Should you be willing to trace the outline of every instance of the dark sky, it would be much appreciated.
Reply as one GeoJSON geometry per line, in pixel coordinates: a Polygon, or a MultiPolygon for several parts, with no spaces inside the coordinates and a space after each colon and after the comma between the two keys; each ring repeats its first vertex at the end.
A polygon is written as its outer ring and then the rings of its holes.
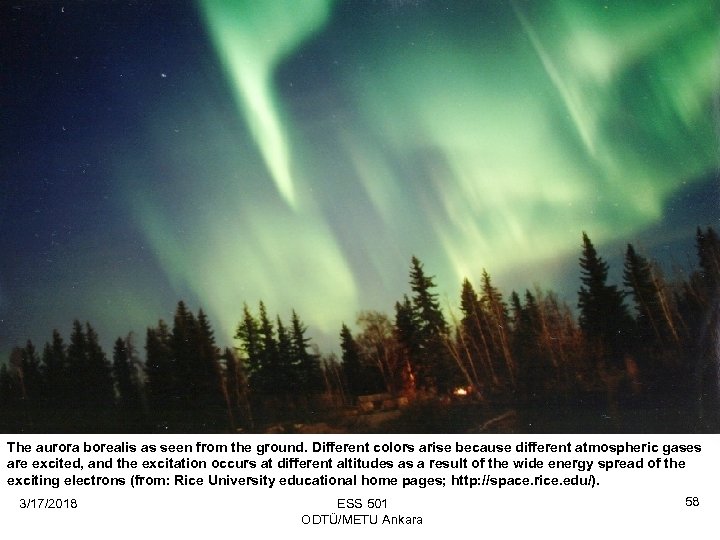
{"type": "Polygon", "coordinates": [[[92,322],[106,344],[133,329],[139,336],[159,318],[169,319],[179,298],[208,312],[221,342],[228,345],[245,301],[254,307],[260,299],[286,319],[294,307],[323,347],[333,347],[342,320],[351,324],[360,308],[387,311],[406,290],[410,256],[416,254],[436,277],[443,302],[455,307],[462,276],[476,282],[484,267],[508,295],[511,288],[552,287],[574,304],[581,233],[584,229],[618,273],[623,246],[629,241],[664,264],[668,272],[690,268],[695,226],[717,225],[720,97],[719,9],[713,1],[606,3],[590,1],[504,2],[222,0],[129,2],[3,2],[0,13],[0,354],[29,338],[42,343],[56,327],[66,335],[74,317],[92,322]]]}

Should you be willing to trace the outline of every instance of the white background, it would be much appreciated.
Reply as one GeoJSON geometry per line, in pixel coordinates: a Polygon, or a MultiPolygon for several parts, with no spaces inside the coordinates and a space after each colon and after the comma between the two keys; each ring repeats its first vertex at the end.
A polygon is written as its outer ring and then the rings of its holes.
{"type": "Polygon", "coordinates": [[[414,534],[425,538],[455,535],[478,537],[496,533],[507,537],[600,538],[608,535],[668,538],[713,534],[720,508],[718,494],[720,435],[551,435],[439,435],[267,436],[135,435],[1,435],[0,513],[3,531],[21,534],[26,538],[128,538],[128,534],[141,537],[186,538],[239,537],[246,534],[287,535],[296,538],[392,538],[414,534]],[[10,459],[50,459],[61,456],[67,459],[115,459],[121,455],[134,460],[187,457],[197,459],[255,459],[258,463],[270,456],[275,461],[287,456],[315,459],[354,457],[392,461],[492,457],[511,460],[509,469],[422,470],[384,469],[366,470],[319,469],[163,470],[47,470],[13,470],[6,468],[10,459]],[[285,476],[352,475],[446,477],[446,487],[341,487],[299,486],[251,487],[207,485],[207,475],[214,473],[235,476],[285,476]],[[420,454],[419,445],[431,442],[447,444],[511,444],[513,448],[522,441],[552,443],[638,444],[648,442],[660,445],[658,454],[501,454],[420,454]],[[460,474],[480,477],[485,473],[500,476],[569,476],[594,474],[598,484],[595,488],[581,486],[451,487],[450,476],[460,474]],[[53,487],[8,486],[7,477],[35,474],[48,476],[84,475],[125,476],[126,486],[104,487],[53,487]],[[235,441],[253,445],[251,454],[141,454],[141,444],[193,444],[198,441],[229,444],[235,441]],[[422,525],[303,525],[303,516],[334,514],[375,514],[381,522],[384,515],[422,516],[422,525]],[[37,443],[102,443],[119,444],[123,441],[137,445],[137,452],[125,454],[38,454],[34,450],[37,443]],[[361,444],[408,443],[415,446],[415,453],[312,453],[312,441],[361,444]],[[205,478],[204,486],[130,488],[130,474],[169,476],[185,473],[205,478]],[[647,460],[664,456],[662,444],[702,445],[701,453],[675,453],[670,457],[685,461],[685,469],[650,469],[647,460]],[[78,509],[20,509],[21,498],[75,498],[78,509]],[[307,453],[258,456],[254,448],[261,443],[294,444],[304,442],[307,453]],[[551,471],[547,466],[549,459],[581,459],[594,461],[590,473],[571,470],[551,471]],[[643,457],[645,468],[601,471],[597,461],[615,459],[636,460],[643,457]],[[512,459],[537,457],[547,463],[541,471],[513,469],[512,459]],[[338,498],[362,498],[364,509],[338,509],[338,498]],[[32,454],[10,454],[8,440],[33,445],[32,454]],[[367,510],[367,498],[387,499],[387,510],[367,510]],[[686,497],[698,497],[699,507],[686,507],[686,497]]]}

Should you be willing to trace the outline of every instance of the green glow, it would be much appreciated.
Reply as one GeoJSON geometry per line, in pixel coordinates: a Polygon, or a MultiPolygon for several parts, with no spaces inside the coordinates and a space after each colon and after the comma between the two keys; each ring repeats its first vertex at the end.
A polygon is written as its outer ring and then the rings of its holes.
{"type": "Polygon", "coordinates": [[[625,240],[659,222],[667,200],[686,183],[717,168],[717,139],[713,104],[720,90],[717,9],[699,0],[672,7],[640,2],[601,5],[595,2],[498,3],[495,9],[458,2],[480,17],[469,23],[462,15],[428,14],[424,3],[406,5],[324,34],[321,28],[354,19],[338,7],[337,17],[329,20],[330,1],[226,2],[206,0],[200,3],[212,38],[233,87],[235,101],[252,138],[210,100],[171,103],[147,119],[147,154],[156,157],[168,182],[166,191],[154,191],[153,165],[123,158],[117,169],[149,246],[179,295],[191,290],[229,341],[244,304],[264,300],[270,312],[286,316],[294,307],[314,331],[335,337],[341,321],[352,322],[360,308],[388,311],[407,288],[408,260],[417,254],[451,303],[462,277],[476,278],[485,267],[501,287],[509,274],[529,288],[535,281],[574,294],[575,284],[547,282],[568,269],[538,272],[538,267],[577,259],[581,231],[586,230],[596,244],[625,240]],[[281,93],[297,116],[285,115],[273,77],[281,61],[291,74],[307,74],[307,80],[281,93]],[[312,35],[318,42],[298,56],[297,47],[312,35]]]}
{"type": "Polygon", "coordinates": [[[299,2],[291,0],[201,0],[201,5],[215,46],[233,86],[237,103],[251,131],[280,194],[293,207],[297,202],[291,167],[291,150],[279,105],[273,87],[273,76],[276,66],[301,43],[324,25],[328,17],[332,0],[303,0],[299,2]]]}
{"type": "Polygon", "coordinates": [[[306,324],[311,325],[314,334],[335,335],[338,312],[351,319],[359,308],[358,295],[353,275],[328,225],[311,201],[294,210],[274,198],[261,163],[254,163],[244,156],[245,143],[230,131],[224,130],[222,121],[207,112],[194,118],[194,130],[184,135],[182,131],[170,140],[162,135],[172,130],[161,117],[151,119],[149,139],[153,141],[152,154],[162,155],[172,183],[166,191],[152,191],[145,179],[143,168],[124,160],[118,171],[126,185],[135,186],[127,195],[137,220],[144,232],[151,250],[166,273],[178,299],[188,290],[196,297],[185,300],[199,303],[212,318],[218,333],[227,344],[231,342],[245,302],[254,307],[262,299],[270,312],[289,318],[291,309],[296,309],[306,324]],[[222,159],[209,164],[204,150],[197,148],[198,133],[222,159]]]}
{"type": "MultiPolygon", "coordinates": [[[[449,260],[456,276],[477,276],[483,266],[496,273],[577,252],[579,230],[585,229],[597,243],[627,237],[660,220],[664,201],[685,182],[713,169],[717,163],[717,143],[711,114],[713,97],[719,90],[720,53],[717,10],[705,1],[684,2],[678,7],[649,4],[641,10],[562,0],[528,14],[513,5],[517,25],[510,39],[500,38],[485,51],[470,47],[456,36],[435,33],[435,40],[444,46],[400,47],[412,39],[404,34],[386,47],[351,85],[378,140],[396,158],[411,160],[428,149],[435,150],[434,165],[425,165],[425,173],[432,178],[432,195],[443,204],[428,215],[444,253],[433,256],[449,260]]],[[[365,165],[357,170],[369,193],[377,192],[377,170],[365,165]]],[[[380,214],[395,203],[385,199],[379,206],[380,214]]],[[[347,150],[354,157],[361,151],[350,143],[347,150]]]]}
{"type": "Polygon", "coordinates": [[[202,303],[218,320],[220,330],[227,340],[232,338],[244,302],[254,306],[262,299],[271,311],[287,316],[293,308],[299,309],[305,321],[321,332],[335,334],[336,320],[330,315],[339,308],[350,313],[358,308],[353,277],[325,227],[311,216],[290,214],[278,221],[278,210],[245,208],[246,217],[234,223],[196,219],[193,225],[194,231],[175,233],[172,223],[163,221],[149,208],[141,208],[140,213],[151,245],[178,290],[190,286],[202,303]],[[187,264],[187,253],[192,253],[195,264],[187,264]]]}

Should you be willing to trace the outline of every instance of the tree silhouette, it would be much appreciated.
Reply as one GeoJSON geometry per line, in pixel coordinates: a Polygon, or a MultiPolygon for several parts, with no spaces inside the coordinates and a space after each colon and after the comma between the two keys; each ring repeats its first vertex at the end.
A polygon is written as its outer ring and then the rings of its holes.
{"type": "Polygon", "coordinates": [[[146,356],[145,371],[147,379],[146,386],[148,410],[154,431],[166,431],[175,425],[176,418],[180,416],[179,396],[178,389],[179,384],[177,372],[174,367],[170,332],[166,323],[160,319],[157,328],[148,328],[146,334],[146,356]]]}
{"type": "Polygon", "coordinates": [[[297,365],[299,372],[299,380],[300,390],[307,395],[312,395],[320,393],[324,388],[322,372],[318,355],[309,352],[310,339],[305,336],[307,329],[293,309],[291,320],[291,352],[293,360],[292,364],[297,365]]]}
{"type": "Polygon", "coordinates": [[[253,316],[248,306],[245,304],[243,308],[243,318],[238,327],[235,336],[240,342],[240,351],[248,373],[250,389],[256,393],[262,393],[265,389],[265,385],[263,381],[262,364],[262,346],[258,322],[253,316]]]}
{"type": "Polygon", "coordinates": [[[632,245],[628,243],[626,251],[623,278],[623,283],[629,290],[635,303],[637,334],[640,344],[647,348],[648,343],[654,343],[661,347],[678,344],[679,338],[674,315],[665,292],[665,286],[663,281],[649,261],[637,253],[632,245]]]}
{"type": "Polygon", "coordinates": [[[277,339],[276,341],[273,326],[267,314],[264,303],[260,300],[259,307],[259,322],[258,326],[259,338],[259,359],[261,382],[260,388],[261,392],[267,395],[276,396],[282,395],[285,389],[283,380],[288,378],[281,373],[277,339]]]}
{"type": "MultiPolygon", "coordinates": [[[[342,367],[348,391],[353,403],[359,395],[376,393],[382,389],[382,378],[378,367],[377,356],[371,359],[364,356],[360,346],[347,325],[343,324],[340,332],[342,356],[342,367]]],[[[392,330],[388,321],[388,330],[392,330]]],[[[364,339],[367,345],[367,335],[364,339]]],[[[382,360],[379,364],[385,364],[382,360]]],[[[380,351],[376,349],[375,354],[380,351]]],[[[384,352],[379,353],[384,356],[384,352]]]]}
{"type": "Polygon", "coordinates": [[[231,431],[235,431],[239,429],[253,429],[254,423],[249,401],[247,379],[242,366],[231,349],[226,348],[222,357],[225,363],[225,393],[227,397],[228,407],[230,418],[231,431]]]}
{"type": "Polygon", "coordinates": [[[276,321],[277,331],[277,368],[276,383],[278,387],[278,392],[289,398],[298,387],[299,381],[299,371],[298,366],[294,364],[293,351],[293,344],[289,331],[278,316],[276,321]]]}
{"type": "Polygon", "coordinates": [[[97,333],[88,322],[84,327],[76,319],[73,323],[70,343],[67,349],[67,369],[66,373],[68,388],[68,422],[68,430],[82,432],[106,430],[112,426],[114,403],[114,384],[112,378],[111,366],[99,343],[97,333]]]}
{"type": "Polygon", "coordinates": [[[540,430],[715,431],[719,421],[717,365],[720,271],[720,240],[711,227],[696,231],[697,266],[686,279],[666,283],[657,267],[628,244],[623,269],[624,292],[608,282],[608,267],[584,232],[578,297],[579,319],[555,293],[538,289],[509,295],[509,306],[485,269],[482,273],[478,292],[466,278],[460,292],[460,318],[447,322],[440,308],[433,278],[426,275],[421,262],[413,256],[410,269],[410,294],[395,304],[395,321],[377,310],[358,313],[356,336],[344,323],[340,329],[341,365],[333,355],[322,356],[307,336],[307,328],[295,311],[287,327],[280,317],[270,317],[262,301],[255,317],[245,304],[237,330],[238,356],[228,348],[221,354],[209,319],[201,308],[196,316],[181,300],[176,307],[171,330],[162,320],[146,331],[144,375],[137,370],[140,362],[130,336],[116,339],[110,363],[91,324],[74,321],[67,346],[56,329],[39,356],[31,341],[13,349],[8,362],[0,366],[0,430],[15,432],[215,432],[293,428],[298,422],[341,421],[356,395],[385,391],[412,404],[402,415],[404,425],[469,426],[452,415],[486,415],[501,408],[516,413],[524,424],[540,430]],[[460,382],[476,391],[466,398],[448,396],[460,382]],[[635,317],[631,317],[623,301],[625,294],[632,297],[635,317]],[[424,420],[412,425],[413,413],[424,420]]]}
{"type": "Polygon", "coordinates": [[[507,307],[504,302],[500,291],[492,285],[491,279],[487,271],[483,269],[480,304],[482,311],[485,315],[490,344],[495,355],[504,367],[510,386],[515,388],[517,373],[517,367],[511,351],[509,335],[509,320],[507,307]]]}
{"type": "Polygon", "coordinates": [[[581,269],[581,279],[582,285],[578,293],[578,302],[580,327],[591,344],[604,350],[606,360],[617,367],[621,367],[624,363],[622,354],[626,351],[630,331],[632,327],[631,320],[623,301],[623,295],[616,286],[607,284],[608,266],[604,259],[600,258],[587,234],[583,232],[583,246],[582,255],[579,261],[581,269]]]}
{"type": "Polygon", "coordinates": [[[228,414],[228,405],[221,373],[220,362],[220,352],[216,345],[213,331],[209,321],[202,309],[199,309],[196,321],[195,333],[197,337],[196,354],[192,356],[191,377],[195,382],[195,386],[190,407],[190,411],[195,414],[197,424],[201,431],[214,433],[227,431],[230,424],[230,418],[228,414]]]}
{"type": "Polygon", "coordinates": [[[460,323],[460,327],[462,342],[462,348],[466,351],[466,355],[470,360],[470,371],[476,374],[477,381],[476,385],[480,388],[485,387],[490,391],[500,388],[502,385],[495,366],[495,361],[491,346],[487,317],[479,297],[469,280],[465,278],[462,285],[461,294],[461,305],[462,317],[460,323]]]}
{"type": "Polygon", "coordinates": [[[119,424],[124,432],[134,432],[141,428],[142,414],[142,405],[140,384],[136,366],[136,356],[130,335],[127,339],[117,338],[114,344],[113,353],[113,372],[116,388],[119,424]]]}
{"type": "Polygon", "coordinates": [[[407,329],[400,330],[401,334],[408,334],[407,330],[412,329],[411,340],[404,343],[410,352],[418,383],[421,388],[431,392],[447,393],[458,379],[455,367],[450,360],[446,344],[449,329],[437,299],[437,294],[433,291],[435,284],[432,277],[426,276],[421,262],[414,255],[411,260],[410,283],[412,293],[412,311],[407,313],[407,303],[400,307],[398,314],[406,318],[407,322],[402,323],[407,329]]]}
{"type": "Polygon", "coordinates": [[[71,390],[68,386],[68,368],[65,344],[58,330],[53,330],[51,342],[45,344],[42,357],[42,368],[45,385],[45,395],[44,400],[51,425],[56,423],[57,418],[65,415],[65,410],[69,405],[69,397],[71,390]]]}
{"type": "Polygon", "coordinates": [[[112,378],[112,372],[111,365],[106,356],[99,343],[99,338],[93,327],[88,322],[86,324],[87,366],[90,389],[89,394],[89,403],[90,407],[97,407],[99,411],[105,411],[110,412],[114,405],[114,384],[112,378]]]}
{"type": "Polygon", "coordinates": [[[548,378],[552,376],[551,369],[543,350],[538,346],[541,329],[540,320],[540,312],[535,298],[530,291],[526,289],[525,298],[525,304],[523,305],[518,294],[514,290],[511,295],[511,300],[513,324],[512,345],[514,356],[520,359],[520,364],[518,368],[518,387],[522,398],[530,402],[536,402],[544,397],[544,393],[548,378]]]}
{"type": "Polygon", "coordinates": [[[343,323],[341,328],[340,337],[341,340],[340,345],[342,352],[342,359],[344,372],[349,394],[352,396],[353,401],[360,395],[364,393],[365,386],[359,348],[349,328],[343,323]]]}
{"type": "Polygon", "coordinates": [[[36,428],[42,421],[42,401],[44,398],[45,382],[41,370],[40,359],[32,342],[28,340],[25,346],[20,352],[20,362],[17,369],[23,404],[28,424],[36,428]]]}

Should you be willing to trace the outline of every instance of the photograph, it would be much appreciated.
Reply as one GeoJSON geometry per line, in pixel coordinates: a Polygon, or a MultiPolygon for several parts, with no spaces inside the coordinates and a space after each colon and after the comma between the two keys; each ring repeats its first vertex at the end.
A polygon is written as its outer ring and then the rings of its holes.
{"type": "Polygon", "coordinates": [[[387,435],[720,434],[720,3],[705,0],[11,0],[0,8],[0,434],[166,434],[301,435],[387,435]]]}

